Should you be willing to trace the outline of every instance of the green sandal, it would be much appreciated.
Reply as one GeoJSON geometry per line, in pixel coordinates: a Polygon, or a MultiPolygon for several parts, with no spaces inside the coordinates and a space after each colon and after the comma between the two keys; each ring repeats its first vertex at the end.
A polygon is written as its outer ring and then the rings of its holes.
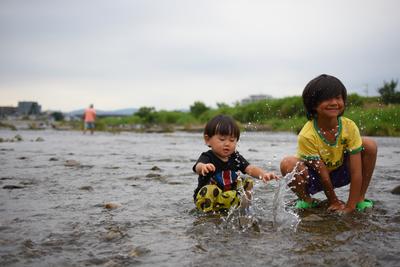
{"type": "Polygon", "coordinates": [[[311,202],[313,203],[309,203],[303,200],[300,199],[296,201],[295,208],[298,209],[305,209],[314,208],[318,206],[318,202],[316,201],[311,202]]]}
{"type": "Polygon", "coordinates": [[[373,201],[368,199],[364,199],[364,201],[358,202],[356,205],[357,212],[358,211],[363,211],[368,208],[372,208],[374,205],[373,201]]]}

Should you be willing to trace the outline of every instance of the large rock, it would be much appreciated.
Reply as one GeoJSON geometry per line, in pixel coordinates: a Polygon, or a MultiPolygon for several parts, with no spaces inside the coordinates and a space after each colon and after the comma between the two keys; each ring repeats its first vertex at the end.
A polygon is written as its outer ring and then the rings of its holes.
{"type": "Polygon", "coordinates": [[[396,195],[400,195],[400,185],[396,187],[391,191],[391,193],[396,195]]]}

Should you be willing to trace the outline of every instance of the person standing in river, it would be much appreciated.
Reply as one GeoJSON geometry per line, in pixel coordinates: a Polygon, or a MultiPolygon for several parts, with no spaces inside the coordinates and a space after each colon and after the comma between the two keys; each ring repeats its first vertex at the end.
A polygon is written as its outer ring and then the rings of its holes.
{"type": "Polygon", "coordinates": [[[309,82],[304,89],[302,96],[308,120],[298,135],[298,143],[297,156],[288,156],[283,159],[280,166],[282,175],[284,176],[296,169],[294,176],[289,185],[299,198],[296,203],[296,208],[303,209],[316,207],[319,203],[310,196],[323,190],[329,202],[328,210],[343,213],[349,213],[355,210],[362,211],[373,206],[373,202],[365,197],[375,166],[377,155],[377,145],[372,139],[361,137],[357,125],[351,120],[343,116],[346,106],[347,90],[340,80],[330,75],[322,74],[309,82]],[[350,184],[350,190],[347,202],[345,203],[338,199],[334,189],[350,184]]]}
{"type": "Polygon", "coordinates": [[[89,129],[91,134],[95,133],[94,132],[95,126],[96,112],[92,103],[87,109],[85,109],[83,116],[84,124],[84,128],[83,133],[85,134],[88,129],[89,129]]]}

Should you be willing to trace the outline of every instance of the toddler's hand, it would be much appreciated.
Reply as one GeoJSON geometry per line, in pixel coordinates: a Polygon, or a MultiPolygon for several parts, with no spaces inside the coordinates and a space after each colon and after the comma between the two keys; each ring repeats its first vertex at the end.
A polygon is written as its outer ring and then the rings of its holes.
{"type": "Polygon", "coordinates": [[[207,174],[210,172],[214,172],[215,171],[215,167],[212,163],[209,163],[205,164],[202,166],[200,171],[201,175],[205,176],[207,174]]]}
{"type": "Polygon", "coordinates": [[[264,173],[262,177],[261,176],[261,180],[264,180],[262,181],[267,182],[273,179],[277,180],[278,178],[277,174],[276,176],[275,173],[271,172],[273,173],[264,173]]]}

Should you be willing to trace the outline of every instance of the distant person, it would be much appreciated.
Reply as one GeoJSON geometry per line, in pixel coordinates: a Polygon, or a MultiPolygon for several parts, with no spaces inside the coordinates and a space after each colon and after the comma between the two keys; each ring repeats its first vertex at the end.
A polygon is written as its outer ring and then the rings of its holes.
{"type": "Polygon", "coordinates": [[[296,203],[296,208],[303,209],[316,207],[319,203],[310,196],[323,190],[328,200],[328,210],[343,213],[349,213],[355,210],[362,211],[373,206],[373,201],[365,198],[366,193],[374,170],[377,156],[377,144],[371,139],[360,136],[359,129],[353,121],[343,116],[346,106],[347,90],[340,80],[330,75],[322,74],[309,82],[304,89],[302,96],[308,120],[298,135],[298,143],[297,156],[287,156],[281,162],[281,171],[283,176],[291,172],[296,168],[293,180],[288,184],[299,198],[296,203]],[[349,196],[346,203],[338,199],[334,189],[350,184],[349,196]]]}
{"type": "Polygon", "coordinates": [[[89,107],[90,108],[85,109],[83,117],[84,123],[84,133],[83,131],[84,135],[89,128],[90,131],[92,135],[94,132],[95,126],[96,112],[92,103],[89,107]]]}
{"type": "Polygon", "coordinates": [[[205,143],[212,149],[202,153],[193,167],[193,171],[198,174],[198,185],[194,192],[194,200],[197,208],[204,212],[226,210],[234,206],[239,206],[241,199],[248,204],[251,200],[252,196],[253,181],[249,178],[243,180],[239,180],[238,171],[251,176],[262,180],[265,182],[277,178],[275,174],[267,172],[258,167],[252,165],[235,149],[240,136],[240,130],[237,124],[231,117],[223,115],[218,115],[211,119],[206,125],[204,131],[204,136],[205,143]],[[244,189],[240,192],[240,186],[244,189]],[[239,194],[244,193],[245,196],[239,194]]]}

